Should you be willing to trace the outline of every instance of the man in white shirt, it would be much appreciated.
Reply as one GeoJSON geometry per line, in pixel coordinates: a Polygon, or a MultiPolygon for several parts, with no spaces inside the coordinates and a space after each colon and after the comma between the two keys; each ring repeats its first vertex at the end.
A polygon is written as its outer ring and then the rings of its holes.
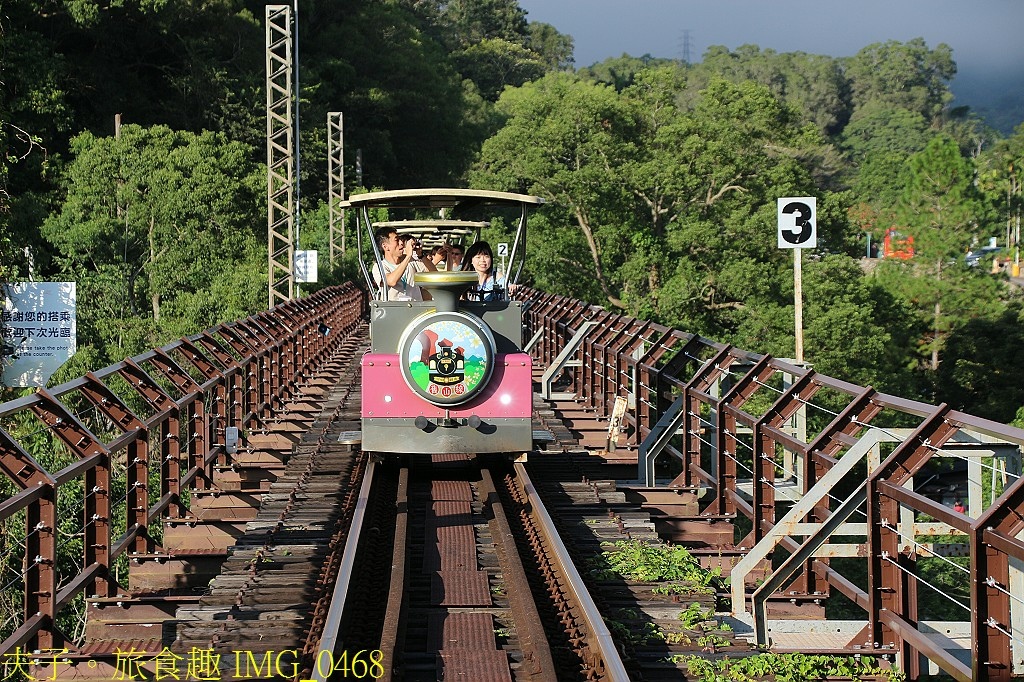
{"type": "MultiPolygon", "coordinates": [[[[416,264],[415,244],[413,239],[402,241],[394,228],[385,226],[376,230],[375,237],[382,253],[383,274],[387,289],[386,301],[423,301],[423,294],[421,288],[415,284],[415,272],[421,268],[416,264]]],[[[372,267],[374,280],[382,289],[381,270],[375,263],[372,267]]],[[[429,258],[422,262],[422,270],[437,270],[429,258]]],[[[384,299],[384,294],[380,291],[379,298],[384,299]]]]}

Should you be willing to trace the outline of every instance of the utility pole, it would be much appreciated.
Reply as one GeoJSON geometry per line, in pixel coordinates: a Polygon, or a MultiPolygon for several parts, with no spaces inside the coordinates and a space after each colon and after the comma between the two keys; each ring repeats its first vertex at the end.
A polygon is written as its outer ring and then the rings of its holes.
{"type": "MultiPolygon", "coordinates": [[[[293,0],[292,26],[293,54],[292,64],[294,97],[294,149],[293,147],[295,194],[293,209],[294,238],[293,251],[293,257],[301,248],[301,155],[300,116],[299,112],[300,102],[299,65],[298,0],[293,0]]],[[[294,297],[301,296],[301,285],[295,276],[295,266],[293,261],[292,270],[294,285],[294,297]]]]}
{"type": "Polygon", "coordinates": [[[682,32],[682,61],[687,64],[691,64],[691,54],[690,56],[691,49],[690,30],[685,28],[682,32]]]}

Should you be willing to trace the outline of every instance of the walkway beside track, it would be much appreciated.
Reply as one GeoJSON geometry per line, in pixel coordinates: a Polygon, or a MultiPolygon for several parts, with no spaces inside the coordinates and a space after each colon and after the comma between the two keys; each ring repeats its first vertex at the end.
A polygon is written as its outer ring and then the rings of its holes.
{"type": "Polygon", "coordinates": [[[237,539],[219,573],[196,605],[177,608],[177,635],[171,650],[185,657],[195,650],[214,650],[225,664],[221,677],[251,677],[255,661],[260,661],[271,651],[275,667],[287,672],[297,663],[302,670],[302,656],[316,650],[324,614],[331,595],[338,551],[342,547],[363,467],[357,440],[350,435],[360,430],[359,356],[366,339],[361,333],[344,345],[313,381],[303,387],[298,400],[279,418],[280,431],[271,426],[266,437],[250,437],[253,455],[268,455],[284,467],[273,474],[265,466],[257,465],[271,483],[263,495],[256,519],[245,524],[245,533],[237,539]]]}
{"type": "Polygon", "coordinates": [[[314,614],[322,612],[324,598],[330,598],[330,557],[339,544],[338,529],[347,527],[343,518],[351,510],[348,501],[361,473],[358,447],[346,436],[359,430],[359,352],[366,342],[365,329],[348,339],[261,433],[251,434],[237,454],[231,470],[235,483],[223,478],[217,489],[194,495],[189,516],[166,525],[163,553],[137,560],[135,594],[88,600],[86,640],[72,669],[58,669],[58,677],[116,679],[132,669],[143,674],[191,672],[221,678],[258,678],[271,671],[276,677],[301,668],[310,637],[315,647],[314,614]],[[215,568],[196,560],[216,554],[222,557],[215,568]],[[234,537],[233,545],[217,547],[234,537]]]}

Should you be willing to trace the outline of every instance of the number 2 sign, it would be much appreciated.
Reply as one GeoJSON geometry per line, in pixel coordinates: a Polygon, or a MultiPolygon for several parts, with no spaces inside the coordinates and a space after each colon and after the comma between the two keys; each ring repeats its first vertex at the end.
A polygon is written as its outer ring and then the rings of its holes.
{"type": "Polygon", "coordinates": [[[778,198],[778,247],[790,249],[812,248],[816,247],[816,197],[803,197],[801,198],[778,198]]]}

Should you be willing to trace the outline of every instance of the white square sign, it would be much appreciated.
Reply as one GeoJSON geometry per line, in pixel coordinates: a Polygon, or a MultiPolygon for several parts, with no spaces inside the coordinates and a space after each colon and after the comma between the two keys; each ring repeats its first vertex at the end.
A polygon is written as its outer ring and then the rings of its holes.
{"type": "Polygon", "coordinates": [[[799,198],[778,198],[778,247],[787,249],[808,248],[816,248],[816,197],[801,197],[799,198]]]}
{"type": "Polygon", "coordinates": [[[316,283],[318,280],[318,250],[297,250],[295,253],[294,268],[295,280],[298,283],[316,283]]]}
{"type": "Polygon", "coordinates": [[[3,318],[0,360],[0,384],[11,387],[44,387],[51,375],[77,351],[76,300],[77,287],[75,282],[21,282],[8,285],[5,291],[0,287],[0,314],[3,318]]]}

